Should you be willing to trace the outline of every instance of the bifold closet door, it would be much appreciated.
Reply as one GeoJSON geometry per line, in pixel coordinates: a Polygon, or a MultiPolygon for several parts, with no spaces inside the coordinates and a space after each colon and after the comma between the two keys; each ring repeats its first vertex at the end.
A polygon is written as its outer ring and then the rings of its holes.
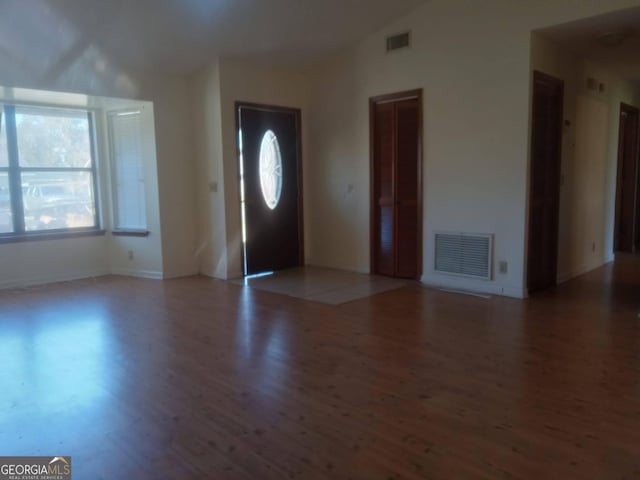
{"type": "Polygon", "coordinates": [[[421,225],[421,96],[414,92],[409,94],[401,94],[371,99],[372,192],[371,218],[372,230],[372,273],[402,278],[418,278],[421,272],[421,225]]]}

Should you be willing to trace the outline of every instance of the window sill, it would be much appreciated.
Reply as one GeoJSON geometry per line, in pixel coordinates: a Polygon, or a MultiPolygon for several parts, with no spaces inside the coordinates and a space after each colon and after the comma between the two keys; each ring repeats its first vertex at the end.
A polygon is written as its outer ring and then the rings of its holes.
{"type": "Polygon", "coordinates": [[[130,229],[131,230],[123,229],[112,230],[111,235],[113,236],[117,236],[140,237],[147,237],[151,234],[148,230],[144,230],[130,229]]]}
{"type": "Polygon", "coordinates": [[[0,235],[0,244],[20,243],[25,242],[51,240],[97,236],[102,236],[106,233],[103,229],[91,229],[58,231],[39,232],[35,232],[20,234],[4,234],[0,235]]]}

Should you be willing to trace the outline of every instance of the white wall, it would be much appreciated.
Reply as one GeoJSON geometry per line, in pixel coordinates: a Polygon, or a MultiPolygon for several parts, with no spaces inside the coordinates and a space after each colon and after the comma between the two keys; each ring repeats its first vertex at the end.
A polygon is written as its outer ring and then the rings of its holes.
{"type": "MultiPolygon", "coordinates": [[[[141,114],[141,134],[143,157],[143,173],[145,181],[145,200],[147,227],[149,233],[148,237],[114,236],[108,234],[110,273],[155,278],[164,278],[162,238],[160,220],[160,209],[158,185],[156,142],[155,133],[154,110],[152,103],[117,99],[104,99],[100,117],[100,125],[107,125],[107,112],[127,110],[139,110],[141,114]],[[133,258],[129,257],[130,252],[133,258]]],[[[109,207],[113,204],[113,182],[111,168],[102,161],[101,178],[109,180],[108,190],[102,194],[104,208],[103,217],[104,225],[108,227],[114,224],[113,213],[109,207]]],[[[110,158],[110,145],[107,128],[101,128],[104,135],[102,142],[103,149],[102,154],[104,159],[110,158]]]]}
{"type": "MultiPolygon", "coordinates": [[[[158,199],[150,205],[156,205],[158,214],[150,217],[151,235],[145,239],[115,239],[104,253],[105,239],[96,237],[80,239],[75,242],[47,241],[26,243],[18,247],[14,245],[0,245],[1,260],[18,254],[17,264],[32,265],[14,273],[3,269],[2,280],[8,284],[37,283],[42,279],[51,280],[100,274],[109,271],[112,253],[116,271],[152,276],[172,277],[197,273],[195,237],[196,226],[191,111],[189,86],[187,78],[171,76],[154,76],[119,68],[91,44],[80,50],[77,57],[68,57],[53,70],[41,70],[38,63],[8,55],[5,50],[0,50],[0,85],[8,88],[2,89],[6,98],[13,96],[12,87],[19,87],[99,96],[152,101],[154,106],[157,155],[157,187],[150,188],[150,194],[158,199]],[[39,252],[61,259],[73,257],[75,261],[51,263],[42,258],[39,252]],[[124,261],[122,254],[134,249],[134,262],[124,261]],[[78,242],[87,246],[78,250],[78,242]],[[83,257],[78,256],[78,252],[87,252],[83,257]]],[[[76,95],[61,95],[58,102],[76,101],[76,95]]]]}
{"type": "Polygon", "coordinates": [[[227,275],[225,189],[222,146],[222,127],[219,66],[217,59],[213,65],[193,77],[192,82],[192,94],[196,158],[197,162],[196,179],[198,222],[197,253],[200,272],[206,275],[225,279],[227,275]]]}
{"type": "MultiPolygon", "coordinates": [[[[200,225],[198,241],[201,273],[219,278],[234,278],[242,276],[242,241],[236,127],[236,102],[245,102],[297,108],[302,109],[303,170],[306,169],[306,148],[307,80],[304,74],[298,70],[250,63],[238,60],[219,59],[209,68],[192,78],[194,104],[197,159],[198,169],[197,181],[199,220],[200,225]],[[215,181],[218,192],[211,192],[211,185],[215,181]]],[[[305,174],[305,189],[310,177],[305,174]]]]}
{"type": "Polygon", "coordinates": [[[192,106],[189,79],[185,77],[163,77],[162,81],[155,79],[143,90],[143,95],[153,101],[155,119],[158,178],[164,278],[168,278],[192,275],[198,273],[196,249],[196,201],[192,106]]]}
{"type": "Polygon", "coordinates": [[[308,165],[305,174],[313,179],[309,193],[310,244],[308,254],[310,263],[365,272],[369,270],[369,170],[368,97],[417,88],[424,88],[424,283],[470,289],[516,296],[524,296],[527,180],[528,169],[530,65],[530,32],[534,29],[640,3],[636,1],[584,1],[578,6],[570,0],[517,2],[502,0],[475,2],[464,0],[432,0],[405,18],[395,22],[348,51],[311,71],[309,76],[314,79],[310,107],[308,165]],[[433,271],[434,232],[438,230],[495,234],[495,261],[508,261],[509,271],[490,282],[474,281],[439,274],[433,271]],[[412,49],[391,54],[385,54],[385,35],[412,30],[412,49]]]}
{"type": "Polygon", "coordinates": [[[298,70],[256,64],[235,60],[221,59],[220,64],[222,132],[225,183],[228,277],[233,278],[242,276],[242,241],[238,166],[235,124],[235,105],[237,101],[297,108],[302,110],[303,178],[309,179],[305,172],[307,164],[306,160],[307,78],[298,70]]]}
{"type": "MultiPolygon", "coordinates": [[[[166,277],[198,272],[227,277],[240,275],[240,235],[234,101],[245,101],[303,108],[303,121],[306,263],[363,271],[369,271],[369,170],[368,97],[413,88],[424,88],[424,283],[523,296],[524,292],[528,157],[531,30],[640,4],[640,0],[531,0],[523,3],[510,0],[433,0],[344,52],[303,72],[296,70],[222,59],[210,71],[190,80],[183,77],[148,75],[119,67],[93,45],[87,45],[45,71],[33,59],[17,59],[0,49],[0,84],[152,101],[156,115],[157,166],[163,273],[166,277]],[[509,272],[489,282],[462,280],[433,272],[433,235],[436,230],[495,233],[495,260],[509,262],[509,272]],[[409,50],[388,55],[383,51],[385,35],[411,29],[414,46],[409,50]],[[203,104],[198,104],[194,84],[206,97],[203,104]],[[218,194],[208,191],[211,181],[218,181],[218,194]],[[220,138],[208,128],[217,130],[219,97],[220,138]]],[[[64,245],[50,244],[60,258],[69,253],[64,245]]],[[[101,270],[102,259],[87,260],[92,270],[101,270]]],[[[0,246],[0,256],[13,248],[0,246]]]]}
{"type": "Polygon", "coordinates": [[[105,275],[110,273],[110,268],[108,252],[108,240],[105,236],[92,237],[72,238],[61,240],[37,241],[0,245],[0,262],[2,266],[0,276],[0,289],[7,288],[19,287],[105,275]]]}

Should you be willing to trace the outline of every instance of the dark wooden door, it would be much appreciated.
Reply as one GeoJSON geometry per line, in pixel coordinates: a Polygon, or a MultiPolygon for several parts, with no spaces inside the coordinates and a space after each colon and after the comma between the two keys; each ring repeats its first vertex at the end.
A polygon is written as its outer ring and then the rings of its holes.
{"type": "Polygon", "coordinates": [[[615,242],[615,251],[631,252],[640,246],[640,225],[638,221],[640,217],[640,203],[638,203],[638,196],[640,192],[638,188],[638,144],[639,112],[637,108],[621,103],[620,118],[617,185],[616,198],[615,242]]]}
{"type": "Polygon", "coordinates": [[[302,241],[302,228],[300,144],[300,111],[284,108],[238,104],[238,120],[241,155],[241,201],[243,205],[246,242],[244,246],[245,274],[250,275],[298,266],[303,264],[302,241]]]}
{"type": "Polygon", "coordinates": [[[421,90],[371,98],[371,147],[372,151],[371,196],[371,254],[372,272],[384,275],[402,278],[418,278],[421,273],[422,260],[421,177],[421,141],[422,99],[421,90]]]}
{"type": "Polygon", "coordinates": [[[563,81],[539,72],[534,72],[532,116],[531,161],[530,174],[528,248],[528,292],[535,292],[555,285],[557,281],[559,205],[563,110],[563,81]]]}

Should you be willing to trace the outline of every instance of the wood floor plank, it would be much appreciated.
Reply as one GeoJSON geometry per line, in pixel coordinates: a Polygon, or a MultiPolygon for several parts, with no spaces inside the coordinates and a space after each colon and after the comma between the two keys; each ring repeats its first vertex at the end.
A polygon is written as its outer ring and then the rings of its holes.
{"type": "Polygon", "coordinates": [[[524,301],[502,298],[482,299],[426,289],[413,285],[338,306],[324,305],[199,277],[162,281],[110,277],[0,293],[0,455],[72,455],[75,478],[111,478],[113,463],[120,465],[119,479],[368,479],[529,478],[640,478],[640,258],[624,255],[613,264],[524,301]]]}

